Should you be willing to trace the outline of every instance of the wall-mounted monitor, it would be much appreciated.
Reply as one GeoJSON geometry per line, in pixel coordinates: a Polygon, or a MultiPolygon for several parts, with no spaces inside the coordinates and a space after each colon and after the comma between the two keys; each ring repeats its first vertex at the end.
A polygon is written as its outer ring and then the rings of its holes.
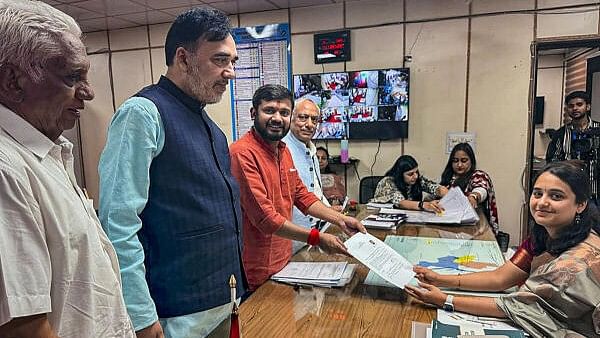
{"type": "Polygon", "coordinates": [[[350,61],[351,59],[351,47],[350,30],[342,30],[344,31],[339,31],[317,34],[314,35],[314,61],[316,64],[337,62],[350,61]]]}
{"type": "Polygon", "coordinates": [[[322,114],[314,139],[341,139],[345,136],[350,139],[395,139],[408,137],[409,101],[409,89],[410,77],[408,68],[390,68],[385,69],[313,74],[300,74],[293,77],[295,99],[308,98],[314,102],[321,108],[322,114]]]}

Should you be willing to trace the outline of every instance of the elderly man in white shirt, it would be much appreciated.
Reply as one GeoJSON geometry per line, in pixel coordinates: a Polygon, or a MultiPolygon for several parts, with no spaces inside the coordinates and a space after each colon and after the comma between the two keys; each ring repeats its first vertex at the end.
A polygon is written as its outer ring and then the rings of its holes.
{"type": "MultiPolygon", "coordinates": [[[[291,153],[295,166],[298,171],[300,177],[308,190],[314,193],[325,205],[330,206],[329,202],[323,196],[322,184],[319,166],[319,162],[316,156],[316,148],[312,140],[317,128],[321,113],[319,108],[312,100],[305,98],[301,98],[296,101],[293,110],[289,133],[283,139],[291,153]]],[[[312,227],[317,225],[320,220],[314,218],[303,214],[298,208],[294,207],[293,212],[293,223],[310,229],[312,227]]],[[[292,249],[293,253],[295,253],[305,246],[305,242],[294,241],[292,249]]]]}
{"type": "Polygon", "coordinates": [[[116,254],[101,227],[93,207],[75,181],[73,166],[72,144],[60,134],[65,130],[74,127],[86,100],[94,98],[87,80],[89,65],[79,28],[71,17],[44,3],[26,0],[0,0],[0,119],[0,337],[54,338],[105,337],[135,337],[123,300],[116,254]]]}

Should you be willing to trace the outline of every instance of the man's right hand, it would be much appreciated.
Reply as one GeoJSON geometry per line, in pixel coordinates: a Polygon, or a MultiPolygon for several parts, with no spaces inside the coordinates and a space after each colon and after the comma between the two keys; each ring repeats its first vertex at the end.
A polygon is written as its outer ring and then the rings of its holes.
{"type": "Polygon", "coordinates": [[[137,338],[164,338],[164,336],[162,328],[159,322],[160,321],[157,321],[151,325],[150,326],[138,331],[136,331],[136,334],[137,338]]]}
{"type": "Polygon", "coordinates": [[[326,233],[320,233],[320,240],[319,247],[325,251],[330,254],[338,253],[350,256],[344,244],[341,239],[333,235],[326,233]]]}

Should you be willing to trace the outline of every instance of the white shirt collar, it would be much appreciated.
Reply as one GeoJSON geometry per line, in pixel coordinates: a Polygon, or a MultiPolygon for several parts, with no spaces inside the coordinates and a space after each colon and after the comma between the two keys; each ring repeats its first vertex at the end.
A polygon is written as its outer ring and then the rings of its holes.
{"type": "Polygon", "coordinates": [[[312,141],[309,141],[309,143],[308,147],[307,146],[304,142],[300,141],[290,130],[288,133],[289,140],[291,140],[294,144],[295,142],[295,146],[304,148],[308,148],[308,150],[311,157],[315,155],[316,153],[316,147],[312,141]]]}
{"type": "Polygon", "coordinates": [[[47,137],[20,116],[0,103],[0,127],[14,139],[23,146],[40,158],[45,158],[53,147],[56,145],[60,145],[62,147],[72,145],[65,137],[61,136],[54,142],[47,137]]]}

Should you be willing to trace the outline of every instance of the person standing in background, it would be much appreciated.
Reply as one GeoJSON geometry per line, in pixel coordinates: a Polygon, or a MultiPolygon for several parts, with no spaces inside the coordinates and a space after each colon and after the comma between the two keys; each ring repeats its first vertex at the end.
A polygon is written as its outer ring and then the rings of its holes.
{"type": "Polygon", "coordinates": [[[0,338],[95,338],[114,337],[131,338],[135,336],[123,299],[117,256],[101,226],[92,205],[76,182],[74,170],[73,144],[60,134],[74,127],[84,108],[85,102],[95,98],[87,77],[90,65],[82,39],[82,32],[73,18],[46,3],[26,0],[0,0],[0,158],[0,338]]]}
{"type": "Polygon", "coordinates": [[[230,313],[230,290],[228,282],[232,273],[237,281],[237,295],[245,292],[241,258],[242,244],[239,188],[230,171],[230,159],[225,135],[206,113],[205,106],[220,101],[230,79],[234,78],[234,64],[237,59],[236,45],[231,35],[228,17],[222,12],[206,8],[195,8],[179,15],[170,28],[165,41],[165,56],[168,69],[156,84],[146,87],[123,103],[111,121],[106,144],[99,163],[100,181],[100,218],[119,255],[126,304],[139,338],[144,337],[195,338],[208,336],[230,313]]]}
{"type": "Polygon", "coordinates": [[[548,146],[546,154],[546,162],[551,162],[575,159],[583,160],[586,163],[591,185],[591,200],[597,204],[599,185],[598,175],[600,172],[598,157],[597,153],[598,149],[593,149],[593,137],[598,138],[600,135],[592,135],[589,128],[596,129],[595,132],[599,132],[600,122],[591,119],[590,113],[591,109],[591,102],[589,94],[583,91],[574,91],[566,96],[565,101],[565,111],[569,117],[564,119],[565,124],[555,132],[551,141],[548,146]]]}

